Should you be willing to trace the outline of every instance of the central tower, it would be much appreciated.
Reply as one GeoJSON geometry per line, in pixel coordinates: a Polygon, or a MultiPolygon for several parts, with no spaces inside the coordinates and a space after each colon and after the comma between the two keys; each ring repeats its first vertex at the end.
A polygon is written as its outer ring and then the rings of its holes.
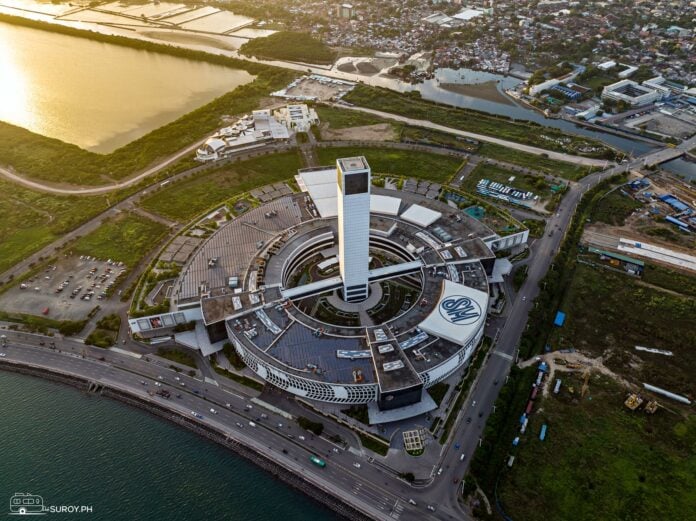
{"type": "Polygon", "coordinates": [[[339,266],[343,284],[344,300],[348,302],[358,302],[366,299],[368,295],[370,203],[371,170],[364,156],[337,159],[337,187],[339,266]]]}

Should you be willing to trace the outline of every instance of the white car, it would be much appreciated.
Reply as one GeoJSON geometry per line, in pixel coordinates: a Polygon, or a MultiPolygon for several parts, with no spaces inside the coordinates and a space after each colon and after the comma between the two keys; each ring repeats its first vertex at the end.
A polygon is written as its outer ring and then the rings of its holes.
{"type": "Polygon", "coordinates": [[[248,422],[250,423],[248,423],[250,427],[256,427],[256,424],[254,422],[250,421],[248,422]]]}
{"type": "Polygon", "coordinates": [[[213,414],[218,414],[218,413],[214,408],[210,408],[210,412],[213,414]]]}
{"type": "Polygon", "coordinates": [[[463,461],[464,460],[466,455],[463,452],[460,457],[460,461],[463,461]]]}
{"type": "Polygon", "coordinates": [[[436,508],[435,507],[431,505],[427,505],[427,509],[430,511],[435,512],[436,508]]]}
{"type": "Polygon", "coordinates": [[[353,465],[354,467],[359,469],[360,467],[361,469],[361,464],[357,462],[353,463],[353,465]]]}
{"type": "Polygon", "coordinates": [[[302,441],[305,441],[306,439],[303,435],[299,435],[301,436],[298,436],[298,439],[302,441]]]}
{"type": "Polygon", "coordinates": [[[418,504],[414,501],[416,500],[410,499],[407,501],[412,505],[416,506],[418,504]]]}
{"type": "Polygon", "coordinates": [[[163,385],[159,382],[155,382],[154,385],[160,387],[163,385]]]}
{"type": "Polygon", "coordinates": [[[0,353],[0,357],[6,357],[6,353],[0,353]]]}
{"type": "Polygon", "coordinates": [[[440,467],[437,472],[438,477],[440,475],[441,475],[443,471],[442,467],[440,467]]]}

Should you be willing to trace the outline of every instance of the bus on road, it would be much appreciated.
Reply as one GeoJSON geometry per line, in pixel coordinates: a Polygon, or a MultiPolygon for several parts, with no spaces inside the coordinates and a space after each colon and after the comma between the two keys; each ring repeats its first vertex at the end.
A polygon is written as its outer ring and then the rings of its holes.
{"type": "Polygon", "coordinates": [[[309,458],[310,461],[316,465],[322,468],[326,467],[326,462],[320,458],[312,454],[309,458]]]}

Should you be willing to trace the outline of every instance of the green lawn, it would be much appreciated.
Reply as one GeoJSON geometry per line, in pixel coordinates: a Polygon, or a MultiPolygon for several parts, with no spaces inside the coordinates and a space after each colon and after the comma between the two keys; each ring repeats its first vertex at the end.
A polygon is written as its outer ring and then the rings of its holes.
{"type": "Polygon", "coordinates": [[[693,316],[696,309],[693,299],[673,295],[641,285],[631,276],[578,264],[569,288],[562,301],[560,308],[568,314],[563,328],[554,328],[549,342],[554,349],[574,347],[595,356],[605,356],[607,366],[638,383],[647,382],[670,390],[676,393],[690,395],[696,394],[696,383],[692,377],[696,368],[696,321],[693,316]],[[674,356],[670,357],[638,352],[634,349],[636,345],[674,351],[674,356]]]}
{"type": "Polygon", "coordinates": [[[180,349],[162,348],[158,348],[156,353],[158,357],[159,356],[178,363],[180,364],[189,366],[193,368],[197,368],[197,364],[195,359],[192,354],[180,349]]]}
{"type": "Polygon", "coordinates": [[[307,33],[280,31],[265,37],[252,39],[242,45],[239,50],[242,55],[262,58],[295,61],[306,63],[329,64],[335,60],[336,53],[322,42],[307,33]]]}
{"type": "Polygon", "coordinates": [[[32,253],[66,233],[91,217],[107,208],[107,198],[103,196],[85,197],[72,197],[56,196],[29,190],[12,183],[0,179],[0,272],[9,268],[32,253]]]}
{"type": "Polygon", "coordinates": [[[115,218],[108,220],[93,232],[79,239],[69,248],[74,254],[95,256],[103,260],[110,259],[123,262],[129,267],[135,267],[142,258],[163,238],[167,231],[167,227],[162,224],[145,218],[136,214],[122,214],[115,218]]]}
{"type": "Polygon", "coordinates": [[[361,126],[373,125],[388,122],[388,121],[375,115],[363,112],[345,109],[341,109],[320,105],[315,107],[321,123],[327,123],[332,130],[361,126]]]}
{"type": "Polygon", "coordinates": [[[287,179],[293,177],[301,166],[301,158],[297,152],[287,152],[287,153],[273,154],[223,166],[190,179],[171,184],[142,200],[141,205],[146,209],[180,222],[187,222],[197,215],[235,195],[259,186],[287,179]]]}
{"type": "Polygon", "coordinates": [[[365,155],[373,173],[396,175],[421,178],[441,183],[447,182],[457,170],[461,164],[461,159],[446,156],[416,151],[374,148],[344,147],[340,148],[321,148],[316,151],[321,165],[334,165],[337,158],[365,155]]]}
{"type": "Polygon", "coordinates": [[[489,143],[483,143],[479,149],[478,154],[489,158],[514,164],[546,173],[559,177],[571,180],[577,180],[587,175],[594,170],[589,167],[567,162],[559,161],[489,143]]]}
{"type": "Polygon", "coordinates": [[[471,110],[446,106],[423,100],[415,93],[403,94],[385,89],[359,84],[343,98],[356,105],[433,122],[453,128],[537,146],[548,149],[572,153],[585,147],[594,145],[599,149],[591,155],[599,157],[613,157],[613,151],[600,143],[579,136],[567,135],[556,129],[528,122],[516,121],[509,118],[471,110]]]}
{"type": "Polygon", "coordinates": [[[606,223],[612,225],[623,226],[626,218],[630,216],[635,210],[644,206],[640,202],[627,195],[623,194],[620,189],[614,191],[602,199],[595,208],[592,216],[592,220],[606,223]]]}
{"type": "Polygon", "coordinates": [[[577,399],[582,380],[577,376],[572,378],[564,375],[562,391],[558,396],[552,394],[537,406],[538,413],[532,415],[527,432],[522,438],[512,470],[503,470],[498,489],[506,512],[515,521],[539,520],[541,511],[544,519],[597,521],[667,519],[692,520],[696,517],[696,416],[685,418],[661,409],[653,417],[641,412],[631,412],[623,407],[626,390],[607,378],[596,376],[590,379],[589,394],[583,399],[577,399]],[[538,436],[542,423],[548,424],[546,441],[539,441],[538,436]],[[570,385],[575,387],[575,395],[567,392],[570,385]]]}
{"type": "Polygon", "coordinates": [[[461,186],[463,190],[474,193],[478,182],[483,178],[504,184],[523,191],[530,191],[544,199],[550,195],[550,185],[544,178],[531,175],[515,173],[496,165],[492,165],[482,162],[466,177],[461,186]],[[514,177],[513,181],[508,180],[512,177],[514,177]]]}

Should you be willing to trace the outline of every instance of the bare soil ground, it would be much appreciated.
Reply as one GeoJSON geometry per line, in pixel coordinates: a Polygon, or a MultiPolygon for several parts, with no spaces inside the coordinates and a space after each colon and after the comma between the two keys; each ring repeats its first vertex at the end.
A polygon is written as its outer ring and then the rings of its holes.
{"type": "Polygon", "coordinates": [[[398,137],[397,132],[390,123],[381,123],[381,124],[353,127],[334,130],[324,123],[321,128],[321,135],[324,140],[369,141],[395,141],[398,137]]]}
{"type": "Polygon", "coordinates": [[[290,89],[288,89],[286,93],[291,96],[315,96],[320,100],[328,100],[349,88],[347,85],[341,85],[323,84],[317,81],[307,78],[302,81],[297,85],[290,89]]]}

